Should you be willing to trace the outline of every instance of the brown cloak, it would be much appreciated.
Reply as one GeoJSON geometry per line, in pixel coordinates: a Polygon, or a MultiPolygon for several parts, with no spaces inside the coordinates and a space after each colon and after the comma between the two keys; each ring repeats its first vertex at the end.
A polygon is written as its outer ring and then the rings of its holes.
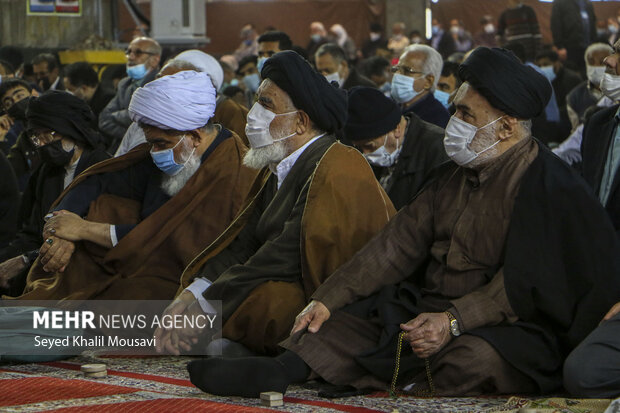
{"type": "MultiPolygon", "coordinates": [[[[258,286],[237,309],[228,320],[224,320],[223,336],[242,343],[255,351],[270,353],[275,351],[278,343],[288,335],[295,317],[306,304],[310,296],[323,281],[384,227],[389,220],[396,212],[389,198],[377,181],[369,165],[357,150],[335,142],[326,152],[318,163],[312,176],[302,220],[301,240],[302,272],[303,285],[288,282],[270,281],[258,286]]],[[[184,271],[180,287],[185,288],[190,284],[206,261],[215,256],[234,240],[251,214],[255,202],[264,187],[265,177],[260,176],[256,181],[246,206],[239,216],[217,240],[197,256],[184,271]]]]}
{"type": "MultiPolygon", "coordinates": [[[[217,146],[179,193],[145,219],[139,223],[140,204],[135,201],[104,194],[91,204],[86,220],[116,224],[137,224],[135,228],[122,238],[116,246],[108,250],[87,242],[76,243],[76,249],[64,273],[51,274],[44,272],[38,258],[29,272],[26,290],[18,299],[40,300],[81,299],[146,299],[167,300],[173,298],[183,269],[200,250],[211,243],[230,223],[237,214],[257,173],[243,166],[242,159],[247,149],[238,136],[234,135],[217,146]]],[[[144,143],[123,156],[99,163],[86,170],[61,194],[55,205],[74,187],[90,175],[123,169],[148,157],[150,145],[144,143]]]]}

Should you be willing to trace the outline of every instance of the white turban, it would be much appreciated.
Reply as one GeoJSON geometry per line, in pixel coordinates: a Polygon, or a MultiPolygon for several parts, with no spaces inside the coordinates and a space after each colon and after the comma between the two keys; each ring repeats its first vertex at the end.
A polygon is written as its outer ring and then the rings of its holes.
{"type": "Polygon", "coordinates": [[[163,129],[173,129],[182,131],[193,130],[206,125],[211,117],[213,117],[216,105],[216,94],[210,78],[206,72],[182,71],[175,74],[162,77],[148,83],[134,92],[128,109],[131,119],[135,122],[140,122],[163,129]]]}
{"type": "Polygon", "coordinates": [[[192,49],[182,52],[175,57],[175,60],[180,60],[188,62],[197,67],[200,71],[208,74],[211,78],[215,86],[216,90],[220,90],[224,77],[223,69],[217,60],[210,55],[199,50],[192,49]]]}

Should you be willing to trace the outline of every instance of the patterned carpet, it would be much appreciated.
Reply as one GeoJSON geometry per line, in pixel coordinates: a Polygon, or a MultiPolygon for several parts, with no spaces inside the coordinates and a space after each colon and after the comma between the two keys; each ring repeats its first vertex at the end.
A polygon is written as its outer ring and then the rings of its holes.
{"type": "Polygon", "coordinates": [[[208,395],[193,387],[188,379],[185,368],[188,359],[179,357],[141,358],[116,358],[78,357],[66,361],[34,364],[0,365],[0,412],[35,412],[48,411],[71,412],[187,412],[267,412],[271,411],[288,412],[339,412],[360,413],[383,412],[515,412],[524,407],[543,409],[548,412],[595,413],[604,411],[610,401],[601,401],[593,407],[565,399],[543,399],[535,401],[517,397],[459,398],[435,398],[431,399],[408,397],[391,398],[387,393],[376,393],[371,395],[330,400],[317,397],[311,385],[290,387],[286,394],[283,407],[273,408],[262,407],[258,400],[239,398],[227,398],[208,395]],[[80,365],[93,362],[108,364],[108,377],[103,379],[88,379],[80,372],[80,365]]]}

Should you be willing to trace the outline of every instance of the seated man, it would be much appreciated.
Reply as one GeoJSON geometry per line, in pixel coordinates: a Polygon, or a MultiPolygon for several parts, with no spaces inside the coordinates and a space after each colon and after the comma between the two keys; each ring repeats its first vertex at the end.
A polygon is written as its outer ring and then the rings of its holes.
{"type": "Polygon", "coordinates": [[[443,63],[441,55],[434,49],[426,45],[417,44],[408,46],[400,57],[397,65],[393,67],[394,74],[391,86],[391,96],[401,105],[403,113],[413,112],[423,120],[443,128],[447,125],[450,116],[446,108],[433,96],[441,74],[443,63]]]}
{"type": "Polygon", "coordinates": [[[22,136],[28,136],[41,158],[42,163],[33,173],[23,194],[18,221],[18,231],[11,243],[0,251],[0,276],[3,280],[2,284],[10,282],[11,286],[10,291],[1,291],[12,295],[19,295],[24,288],[26,271],[38,255],[38,248],[43,242],[42,234],[44,226],[44,218],[54,201],[76,176],[91,166],[109,157],[101,145],[101,139],[98,133],[93,129],[94,115],[86,103],[80,99],[63,91],[49,91],[39,97],[31,98],[25,115],[26,121],[26,133],[22,136]]]}
{"type": "Polygon", "coordinates": [[[546,79],[503,49],[477,48],[461,66],[459,73],[464,82],[455,99],[456,112],[447,127],[443,145],[453,161],[437,172],[436,180],[395,216],[385,228],[314,292],[311,303],[298,315],[291,337],[281,344],[289,350],[276,358],[257,357],[233,359],[215,358],[190,362],[188,368],[192,382],[208,393],[257,397],[262,390],[284,392],[288,384],[306,380],[311,371],[332,384],[379,389],[404,387],[416,393],[426,391],[439,395],[550,392],[561,387],[561,368],[566,352],[592,330],[617,296],[620,285],[617,240],[603,210],[574,172],[531,137],[529,120],[543,110],[552,92],[546,79]]]}
{"type": "Polygon", "coordinates": [[[346,137],[367,159],[381,185],[388,194],[396,209],[402,208],[415,196],[425,183],[431,170],[448,159],[443,146],[444,131],[435,125],[423,121],[413,113],[402,115],[398,105],[375,88],[357,87],[351,90],[348,96],[348,116],[344,131],[346,137]]]}
{"type": "MultiPolygon", "coordinates": [[[[246,131],[251,148],[243,160],[245,164],[257,170],[268,166],[273,173],[257,194],[250,195],[253,202],[218,241],[202,252],[185,271],[182,281],[183,287],[188,287],[166,311],[175,313],[194,311],[203,300],[222,300],[223,338],[238,342],[256,352],[265,353],[275,352],[277,343],[288,335],[296,314],[306,305],[307,299],[326,277],[382,228],[394,211],[388,197],[377,183],[367,163],[358,151],[338,143],[332,133],[343,127],[347,104],[344,92],[331,85],[294,51],[283,51],[275,54],[265,62],[261,75],[264,80],[258,90],[258,100],[249,113],[246,131]]],[[[160,348],[175,353],[185,349],[170,330],[159,330],[156,334],[160,348]]],[[[182,341],[189,345],[195,337],[189,331],[182,341]]]]}
{"type": "Polygon", "coordinates": [[[214,240],[230,223],[237,213],[256,174],[241,164],[244,148],[240,139],[219,125],[210,123],[215,109],[215,91],[206,73],[183,71],[157,80],[136,90],[128,107],[132,119],[142,125],[148,142],[125,155],[99,164],[77,178],[53,205],[54,215],[45,225],[46,240],[41,250],[41,257],[30,271],[26,288],[20,299],[155,299],[168,300],[174,297],[182,270],[199,251],[214,240]]]}
{"type": "Polygon", "coordinates": [[[343,89],[348,90],[356,86],[377,87],[377,85],[371,80],[359,73],[356,68],[350,65],[346,58],[345,52],[342,47],[334,43],[326,43],[319,47],[315,54],[315,63],[317,71],[323,75],[330,82],[335,81],[343,89]]]}

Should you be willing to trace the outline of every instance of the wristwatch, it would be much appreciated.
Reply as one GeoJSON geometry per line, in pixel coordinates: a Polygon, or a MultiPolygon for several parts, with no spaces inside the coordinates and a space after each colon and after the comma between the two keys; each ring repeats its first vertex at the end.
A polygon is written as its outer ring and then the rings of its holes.
{"type": "Polygon", "coordinates": [[[452,335],[452,336],[457,337],[461,335],[461,332],[459,324],[457,320],[453,315],[453,314],[448,311],[445,311],[449,319],[450,323],[450,331],[452,335]]]}

